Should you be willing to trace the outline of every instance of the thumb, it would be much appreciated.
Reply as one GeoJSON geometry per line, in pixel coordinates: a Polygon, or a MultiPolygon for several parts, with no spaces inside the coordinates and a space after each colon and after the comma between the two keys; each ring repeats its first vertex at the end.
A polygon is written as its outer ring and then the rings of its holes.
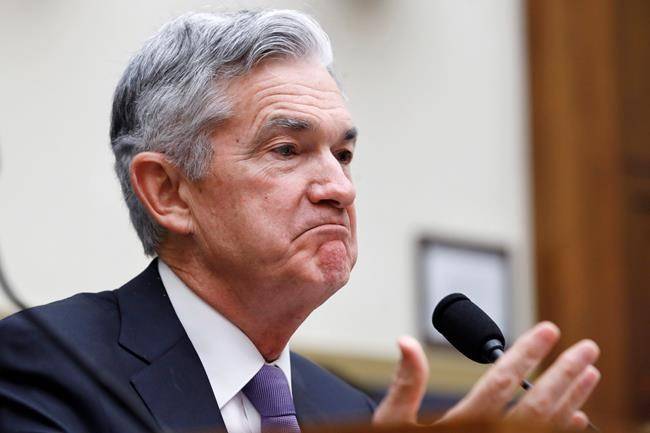
{"type": "Polygon", "coordinates": [[[397,341],[401,354],[401,359],[387,394],[380,403],[373,416],[373,424],[416,423],[419,408],[426,389],[429,371],[427,359],[419,342],[410,336],[404,336],[397,341]]]}

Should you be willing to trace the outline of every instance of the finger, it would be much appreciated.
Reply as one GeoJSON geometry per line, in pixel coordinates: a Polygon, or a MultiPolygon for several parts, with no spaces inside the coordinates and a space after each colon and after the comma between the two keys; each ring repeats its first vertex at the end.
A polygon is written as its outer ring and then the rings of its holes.
{"type": "MultiPolygon", "coordinates": [[[[599,353],[598,347],[593,341],[583,340],[563,352],[560,356],[547,370],[540,378],[532,389],[515,405],[510,414],[515,417],[529,418],[541,421],[551,420],[556,411],[560,410],[559,403],[574,390],[573,384],[589,365],[597,360],[599,353]]],[[[569,413],[573,412],[576,408],[572,408],[569,413]]]]}
{"type": "Polygon", "coordinates": [[[520,384],[550,351],[559,338],[560,333],[558,328],[550,322],[542,322],[523,334],[503,356],[488,371],[477,383],[467,396],[458,405],[451,409],[443,419],[448,420],[452,419],[459,420],[470,418],[487,418],[501,415],[505,407],[512,399],[520,384]]]}
{"type": "Polygon", "coordinates": [[[428,363],[423,350],[418,341],[411,337],[407,336],[399,338],[398,343],[401,354],[401,359],[387,394],[381,402],[373,415],[373,422],[380,424],[403,423],[415,423],[417,419],[417,414],[426,389],[426,385],[428,378],[428,363]]]}
{"type": "Polygon", "coordinates": [[[581,375],[576,379],[572,385],[570,390],[560,402],[553,417],[553,422],[562,427],[573,427],[573,418],[578,410],[586,401],[598,383],[601,376],[599,371],[594,366],[588,365],[581,375]]]}
{"type": "Polygon", "coordinates": [[[570,429],[583,430],[587,428],[589,424],[589,418],[584,412],[580,411],[575,411],[572,415],[569,423],[566,428],[570,429]]]}

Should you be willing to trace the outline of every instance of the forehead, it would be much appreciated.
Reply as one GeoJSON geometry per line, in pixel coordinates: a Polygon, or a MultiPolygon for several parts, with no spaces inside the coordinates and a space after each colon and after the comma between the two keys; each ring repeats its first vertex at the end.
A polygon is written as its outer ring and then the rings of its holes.
{"type": "Polygon", "coordinates": [[[328,127],[349,128],[353,124],[343,97],[335,81],[326,68],[315,61],[277,59],[264,62],[256,67],[249,73],[232,81],[228,89],[229,95],[233,104],[234,118],[255,130],[271,119],[283,116],[304,120],[321,128],[328,127]]]}

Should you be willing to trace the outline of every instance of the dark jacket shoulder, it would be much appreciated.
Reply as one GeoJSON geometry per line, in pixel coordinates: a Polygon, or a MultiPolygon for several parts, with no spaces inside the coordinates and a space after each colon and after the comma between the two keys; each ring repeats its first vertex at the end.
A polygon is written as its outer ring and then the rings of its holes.
{"type": "Polygon", "coordinates": [[[43,322],[49,328],[76,341],[80,339],[86,341],[90,344],[101,339],[99,334],[110,333],[114,334],[117,330],[118,312],[115,294],[111,291],[96,293],[81,293],[65,299],[18,312],[0,321],[0,332],[3,344],[14,341],[18,343],[26,338],[39,337],[40,333],[32,318],[43,322]]]}
{"type": "Polygon", "coordinates": [[[119,331],[118,313],[114,294],[110,291],[95,294],[83,293],[64,300],[19,312],[0,321],[0,431],[82,431],[91,425],[97,426],[102,425],[100,408],[104,405],[98,388],[79,372],[78,368],[61,349],[54,344],[49,333],[68,342],[74,342],[74,346],[99,367],[120,362],[108,342],[114,341],[119,331]],[[46,333],[37,323],[46,324],[46,333]]]}

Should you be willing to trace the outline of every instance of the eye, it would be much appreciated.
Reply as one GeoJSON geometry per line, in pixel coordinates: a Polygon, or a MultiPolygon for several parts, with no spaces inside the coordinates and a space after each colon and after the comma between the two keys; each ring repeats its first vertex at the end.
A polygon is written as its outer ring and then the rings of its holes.
{"type": "Polygon", "coordinates": [[[272,151],[282,157],[287,158],[288,158],[297,154],[295,146],[291,144],[283,144],[283,145],[273,148],[272,151]]]}
{"type": "Polygon", "coordinates": [[[343,150],[336,153],[336,158],[338,159],[340,163],[345,165],[350,164],[353,158],[353,153],[349,150],[343,150]]]}

